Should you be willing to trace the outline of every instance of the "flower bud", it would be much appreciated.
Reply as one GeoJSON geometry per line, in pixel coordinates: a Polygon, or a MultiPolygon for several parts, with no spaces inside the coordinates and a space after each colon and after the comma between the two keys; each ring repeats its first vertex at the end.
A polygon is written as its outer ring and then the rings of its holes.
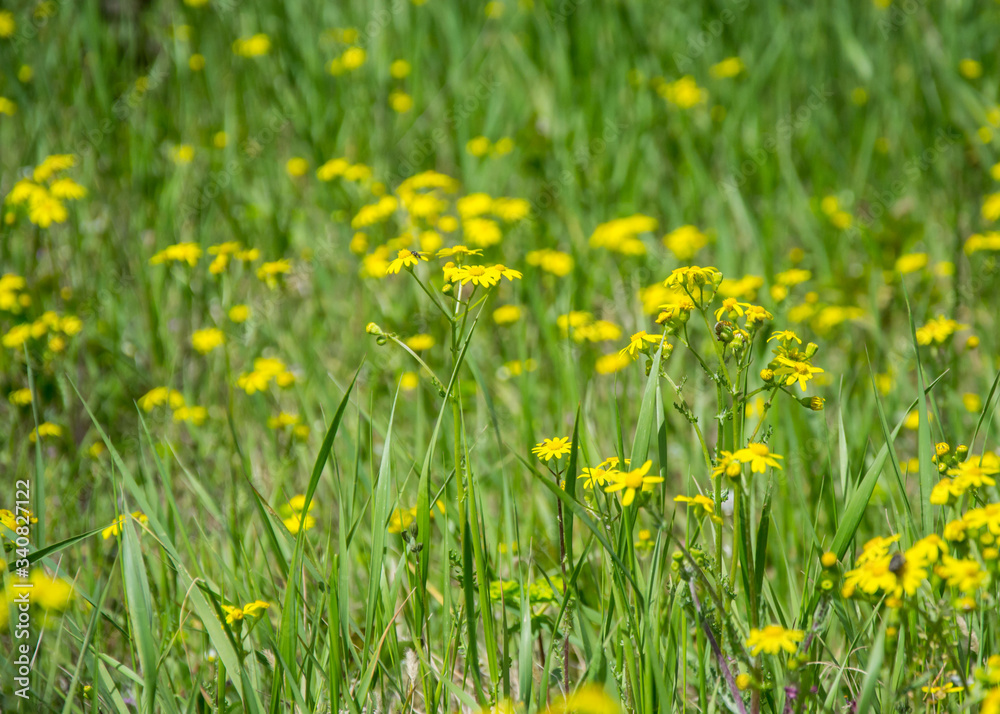
{"type": "Polygon", "coordinates": [[[806,360],[810,359],[815,355],[819,348],[816,343],[811,342],[807,344],[807,345],[804,351],[805,357],[806,360]]]}
{"type": "Polygon", "coordinates": [[[384,334],[384,333],[380,326],[373,322],[369,322],[365,327],[366,333],[371,335],[380,336],[384,334]]]}
{"type": "Polygon", "coordinates": [[[824,408],[825,402],[824,398],[813,396],[815,397],[808,397],[799,399],[799,403],[803,406],[813,411],[822,411],[824,408]]]}
{"type": "Polygon", "coordinates": [[[761,379],[765,382],[771,382],[774,378],[774,372],[771,368],[766,368],[760,371],[760,375],[761,379]]]}

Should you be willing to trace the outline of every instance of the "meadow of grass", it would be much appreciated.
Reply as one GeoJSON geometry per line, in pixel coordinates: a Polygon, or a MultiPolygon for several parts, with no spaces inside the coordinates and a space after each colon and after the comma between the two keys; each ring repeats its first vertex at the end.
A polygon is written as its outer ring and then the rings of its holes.
{"type": "Polygon", "coordinates": [[[0,712],[587,712],[1000,712],[1000,459],[997,447],[1000,172],[1000,5],[990,2],[705,0],[698,3],[545,0],[309,3],[271,0],[31,0],[0,5],[0,431],[2,574],[0,712]]]}

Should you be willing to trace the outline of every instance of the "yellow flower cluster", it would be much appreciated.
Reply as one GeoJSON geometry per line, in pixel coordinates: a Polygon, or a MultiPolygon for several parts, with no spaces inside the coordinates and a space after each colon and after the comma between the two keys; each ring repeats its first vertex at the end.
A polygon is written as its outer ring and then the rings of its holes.
{"type": "Polygon", "coordinates": [[[977,233],[969,236],[964,245],[963,250],[968,255],[981,251],[1000,251],[1000,231],[989,231],[981,234],[977,233]]]}
{"type": "Polygon", "coordinates": [[[277,416],[268,418],[268,427],[273,430],[282,430],[290,427],[293,435],[297,439],[304,441],[308,438],[310,432],[309,425],[303,424],[300,415],[287,413],[282,410],[277,416]]]}
{"type": "Polygon", "coordinates": [[[153,255],[149,261],[151,265],[159,265],[171,262],[186,262],[189,266],[194,267],[204,252],[199,245],[193,242],[184,242],[171,245],[153,255]]]}
{"type": "Polygon", "coordinates": [[[593,315],[589,312],[583,311],[574,311],[561,315],[557,319],[557,324],[564,338],[570,337],[576,342],[581,343],[586,341],[594,343],[618,340],[622,334],[622,329],[614,323],[607,320],[595,320],[593,315]]]}
{"type": "Polygon", "coordinates": [[[469,140],[466,144],[466,151],[471,155],[475,157],[480,158],[489,154],[493,156],[502,156],[510,153],[514,148],[514,141],[509,137],[502,137],[494,143],[487,137],[481,135],[469,140]]]}
{"type": "Polygon", "coordinates": [[[828,195],[822,199],[820,206],[821,210],[827,217],[832,225],[837,228],[843,230],[850,228],[853,223],[853,218],[850,213],[842,209],[839,199],[833,195],[828,195]]]}
{"type": "MultiPolygon", "coordinates": [[[[725,298],[732,297],[748,300],[756,299],[757,291],[763,286],[764,280],[761,276],[753,275],[746,275],[738,279],[724,278],[717,288],[717,294],[721,297],[725,298]]],[[[780,299],[784,299],[788,292],[785,292],[780,299]]],[[[775,297],[772,288],[772,298],[775,297]]]]}
{"type": "Polygon", "coordinates": [[[242,389],[249,395],[266,390],[273,380],[279,387],[286,388],[295,383],[295,376],[279,358],[258,358],[254,360],[252,371],[240,374],[237,380],[237,386],[242,389]]]}
{"type": "Polygon", "coordinates": [[[319,180],[326,182],[331,181],[335,178],[341,177],[345,180],[356,183],[368,181],[372,175],[371,168],[363,164],[353,164],[344,157],[329,159],[317,169],[316,175],[319,180]]]}
{"type": "Polygon", "coordinates": [[[363,228],[386,221],[396,211],[399,206],[399,202],[397,198],[393,196],[383,196],[377,202],[363,206],[354,217],[351,222],[351,226],[356,229],[363,228]]]}
{"type": "Polygon", "coordinates": [[[958,331],[968,328],[968,325],[961,324],[954,320],[941,315],[937,318],[929,320],[926,324],[916,329],[916,337],[918,344],[940,346],[948,342],[951,337],[958,331]]]}
{"type": "Polygon", "coordinates": [[[172,411],[173,422],[188,422],[198,427],[205,422],[208,416],[207,410],[202,406],[187,405],[183,396],[180,392],[165,386],[160,386],[152,389],[138,399],[138,406],[144,411],[148,413],[160,406],[166,404],[172,411]]]}
{"type": "Polygon", "coordinates": [[[275,261],[265,262],[256,271],[257,278],[264,282],[269,288],[273,289],[277,286],[279,276],[287,274],[291,272],[291,261],[287,259],[282,259],[275,261]]]}
{"type": "MultiPolygon", "coordinates": [[[[48,155],[34,170],[31,178],[23,178],[16,182],[5,198],[5,203],[13,207],[26,206],[30,222],[42,228],[48,228],[54,223],[63,223],[68,219],[68,213],[63,201],[78,200],[86,196],[87,192],[85,188],[71,179],[58,175],[76,165],[76,156],[69,154],[48,155]]],[[[7,212],[4,219],[8,223],[14,222],[16,216],[15,212],[7,212]]]]}
{"type": "Polygon", "coordinates": [[[62,352],[66,347],[65,337],[75,335],[82,330],[82,321],[74,315],[60,316],[56,311],[46,311],[34,321],[18,324],[9,329],[0,340],[2,346],[19,353],[31,340],[39,340],[49,334],[47,346],[52,353],[62,352]]]}
{"type": "Polygon", "coordinates": [[[791,386],[797,384],[802,392],[806,392],[806,385],[816,374],[823,373],[823,369],[813,366],[811,360],[819,347],[814,343],[810,343],[803,349],[798,349],[802,341],[792,330],[775,331],[768,339],[768,343],[778,339],[778,344],[773,352],[777,356],[768,364],[767,369],[771,374],[770,379],[777,379],[786,386],[791,386]]]}
{"type": "Polygon", "coordinates": [[[706,245],[708,241],[706,236],[695,226],[689,224],[678,227],[663,237],[663,243],[674,255],[678,260],[687,261],[694,257],[698,251],[706,245]]]}
{"type": "Polygon", "coordinates": [[[646,254],[646,246],[638,236],[645,233],[649,233],[656,230],[658,223],[656,219],[642,214],[635,214],[628,217],[616,219],[603,223],[597,226],[590,238],[590,247],[595,248],[602,248],[625,255],[637,256],[646,254]]]}
{"type": "Polygon", "coordinates": [[[567,253],[561,251],[550,249],[541,249],[531,251],[526,254],[525,259],[528,265],[539,267],[544,271],[559,277],[564,277],[572,271],[574,264],[572,256],[567,253]]]}
{"type": "Polygon", "coordinates": [[[722,275],[715,267],[685,266],[674,270],[668,278],[664,281],[664,285],[675,293],[686,295],[698,306],[710,303],[723,279],[722,275]]]}
{"type": "Polygon", "coordinates": [[[26,282],[24,278],[12,273],[5,273],[0,278],[0,310],[16,314],[20,313],[22,309],[31,306],[31,297],[27,292],[23,292],[26,288],[26,282]]]}
{"type": "MultiPolygon", "coordinates": [[[[938,462],[945,467],[945,476],[934,487],[930,495],[930,503],[937,505],[946,505],[954,503],[969,490],[996,485],[995,477],[1000,471],[1000,458],[994,452],[986,452],[981,456],[969,456],[966,460],[958,462],[955,460],[945,461],[938,462]]],[[[947,454],[949,446],[943,443],[939,444],[938,454],[933,458],[937,463],[942,450],[947,454]]],[[[960,446],[963,452],[967,450],[960,446]]]]}
{"type": "Polygon", "coordinates": [[[210,274],[217,275],[223,272],[229,264],[231,258],[244,263],[254,262],[260,258],[260,249],[245,249],[239,241],[229,241],[219,244],[213,245],[208,248],[208,254],[215,256],[209,267],[210,274]]]}

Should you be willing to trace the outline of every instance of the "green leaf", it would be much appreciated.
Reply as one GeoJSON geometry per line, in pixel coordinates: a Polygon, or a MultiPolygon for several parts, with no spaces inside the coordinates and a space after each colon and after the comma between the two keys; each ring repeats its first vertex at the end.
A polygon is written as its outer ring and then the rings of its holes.
{"type": "Polygon", "coordinates": [[[142,556],[138,537],[130,517],[126,517],[122,525],[122,572],[132,640],[138,652],[138,656],[144,678],[143,695],[143,711],[151,712],[156,709],[155,702],[158,669],[156,639],[153,632],[153,606],[144,562],[142,556]]]}
{"type": "MultiPolygon", "coordinates": [[[[576,501],[576,492],[578,465],[579,441],[580,406],[578,405],[574,422],[571,450],[565,475],[565,492],[571,500],[576,501]]],[[[563,525],[565,549],[567,562],[573,563],[573,511],[569,509],[564,509],[563,516],[563,525]]]]}
{"type": "Polygon", "coordinates": [[[932,445],[929,420],[925,394],[925,379],[913,315],[904,281],[900,275],[900,282],[907,308],[908,319],[915,359],[920,398],[917,399],[919,419],[918,430],[919,493],[922,534],[930,534],[933,529],[933,510],[929,498],[937,472],[932,463],[932,445]]]}
{"type": "Polygon", "coordinates": [[[374,622],[385,554],[386,525],[389,517],[391,501],[390,491],[392,478],[391,469],[392,435],[398,389],[393,403],[386,432],[377,480],[374,486],[374,497],[372,527],[372,547],[369,564],[369,579],[365,623],[365,641],[369,647],[372,643],[374,622]]]}
{"type": "Polygon", "coordinates": [[[649,443],[655,425],[656,399],[663,345],[666,339],[664,334],[653,357],[651,368],[647,379],[641,404],[630,458],[633,469],[643,465],[647,459],[649,443]]]}
{"type": "Polygon", "coordinates": [[[889,619],[885,619],[882,624],[874,644],[869,653],[865,677],[862,684],[861,695],[859,699],[856,714],[866,714],[874,700],[884,656],[884,643],[889,619]]]}

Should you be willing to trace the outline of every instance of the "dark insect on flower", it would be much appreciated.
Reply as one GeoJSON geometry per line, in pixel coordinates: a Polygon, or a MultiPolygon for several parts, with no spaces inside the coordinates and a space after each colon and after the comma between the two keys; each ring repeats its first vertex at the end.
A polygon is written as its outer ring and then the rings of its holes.
{"type": "Polygon", "coordinates": [[[733,338],[734,332],[732,323],[724,320],[716,323],[714,327],[714,331],[717,339],[722,342],[729,343],[733,338]]]}
{"type": "Polygon", "coordinates": [[[906,560],[902,553],[895,553],[890,560],[889,571],[897,575],[902,571],[906,564],[906,560]]]}

